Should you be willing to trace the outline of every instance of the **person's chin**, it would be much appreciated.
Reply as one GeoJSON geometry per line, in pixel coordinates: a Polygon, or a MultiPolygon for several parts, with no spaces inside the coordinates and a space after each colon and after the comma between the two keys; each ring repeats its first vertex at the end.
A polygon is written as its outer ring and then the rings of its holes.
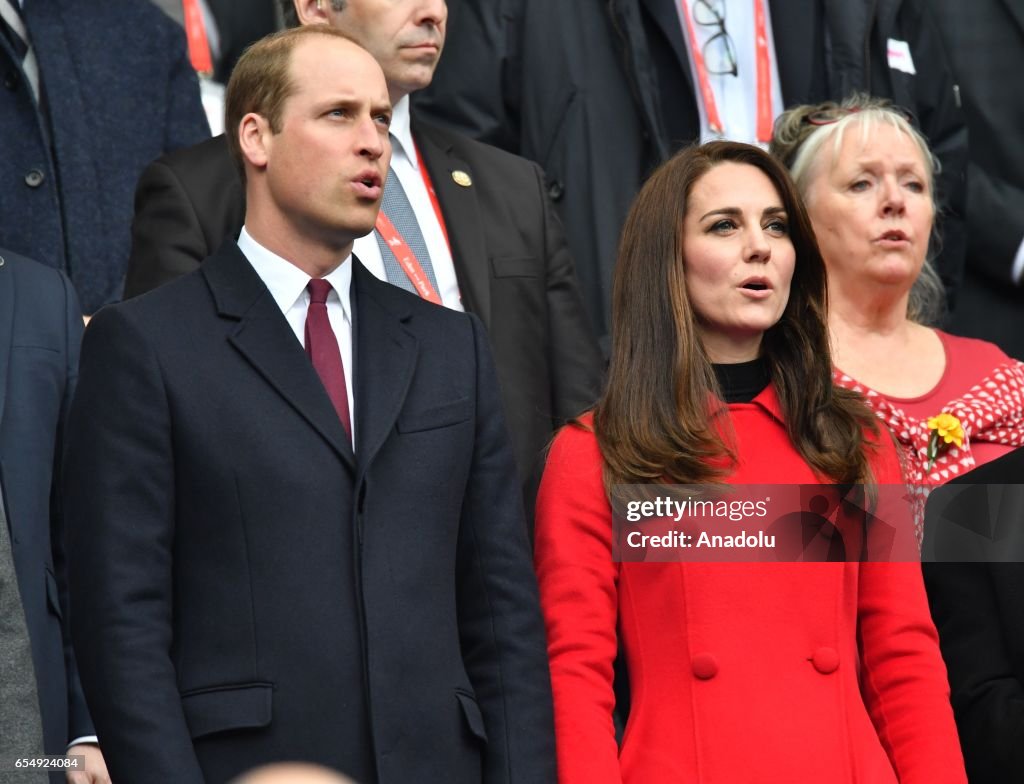
{"type": "Polygon", "coordinates": [[[345,210],[344,214],[334,215],[335,220],[331,221],[330,227],[324,226],[328,235],[338,238],[347,238],[347,241],[368,235],[374,230],[378,210],[362,205],[353,205],[345,210]]]}
{"type": "Polygon", "coordinates": [[[886,258],[875,267],[870,279],[880,286],[903,286],[910,287],[920,274],[923,264],[901,256],[886,258]]]}
{"type": "Polygon", "coordinates": [[[740,330],[749,335],[760,335],[767,331],[776,325],[781,318],[782,313],[766,312],[745,320],[740,324],[740,330]]]}
{"type": "Polygon", "coordinates": [[[360,238],[369,235],[374,230],[375,226],[374,222],[367,223],[362,221],[347,227],[350,234],[355,238],[360,238]]]}
{"type": "Polygon", "coordinates": [[[437,59],[426,61],[416,61],[409,63],[407,68],[399,80],[405,94],[410,94],[426,88],[431,84],[437,64],[437,59]]]}

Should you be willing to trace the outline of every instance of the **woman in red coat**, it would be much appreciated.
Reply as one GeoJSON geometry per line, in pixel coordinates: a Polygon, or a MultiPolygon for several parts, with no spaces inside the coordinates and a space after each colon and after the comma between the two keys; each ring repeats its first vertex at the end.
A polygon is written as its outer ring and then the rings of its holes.
{"type": "Polygon", "coordinates": [[[722,483],[747,484],[851,483],[874,487],[902,482],[895,448],[857,395],[832,385],[825,307],[825,271],[804,209],[781,165],[756,148],[725,141],[683,151],[656,172],[638,195],[625,225],[613,292],[613,345],[607,388],[593,412],[558,434],[549,456],[537,506],[536,561],[548,629],[561,783],[703,784],[962,784],[966,781],[948,698],[948,688],[917,565],[878,563],[616,563],[609,489],[617,485],[722,483]],[[613,664],[620,650],[628,671],[632,705],[620,748],[613,732],[613,664]]]}

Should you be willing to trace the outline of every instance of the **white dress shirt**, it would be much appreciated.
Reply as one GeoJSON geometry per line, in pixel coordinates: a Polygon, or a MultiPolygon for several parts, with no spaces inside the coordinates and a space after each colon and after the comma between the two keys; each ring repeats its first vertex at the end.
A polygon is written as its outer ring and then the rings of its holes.
{"type": "MultiPolygon", "coordinates": [[[[725,14],[725,29],[733,42],[737,63],[737,75],[725,74],[717,75],[709,73],[708,79],[723,127],[722,135],[711,130],[701,91],[684,13],[692,13],[697,0],[688,0],[684,3],[676,3],[684,40],[687,47],[696,100],[699,109],[701,129],[700,138],[701,143],[722,138],[768,147],[757,140],[757,94],[756,33],[754,0],[707,0],[711,5],[725,14]]],[[[764,0],[765,22],[771,81],[771,103],[773,119],[779,115],[784,107],[779,80],[769,1],[764,0]]],[[[698,46],[702,48],[720,30],[715,26],[701,25],[694,22],[693,26],[698,46]]],[[[719,41],[711,46],[723,46],[723,42],[719,41]]]]}
{"type": "MultiPolygon", "coordinates": [[[[290,262],[268,250],[253,239],[244,226],[238,239],[239,248],[269,290],[300,344],[305,349],[305,324],[310,298],[307,287],[311,277],[290,262]]],[[[333,272],[324,277],[333,286],[326,303],[328,318],[337,339],[344,369],[349,409],[351,416],[353,447],[355,443],[356,410],[353,391],[354,379],[352,356],[352,323],[351,302],[352,258],[350,254],[333,272]]]]}
{"type": "MultiPolygon", "coordinates": [[[[464,311],[450,250],[430,199],[422,174],[420,164],[411,135],[409,97],[405,96],[394,105],[390,130],[393,148],[391,166],[408,197],[427,247],[443,305],[454,310],[464,311]]],[[[375,230],[366,236],[355,240],[354,252],[362,264],[378,279],[387,280],[375,230]]]]}
{"type": "MultiPolygon", "coordinates": [[[[225,85],[210,78],[199,79],[201,101],[213,136],[219,135],[225,131],[224,123],[225,103],[225,85]]],[[[215,19],[206,0],[198,0],[203,20],[212,62],[216,64],[221,60],[221,50],[219,32],[215,19]]]]}
{"type": "Polygon", "coordinates": [[[24,8],[24,0],[0,0],[0,14],[11,28],[27,44],[28,49],[24,59],[20,65],[28,81],[36,103],[39,104],[40,86],[40,73],[37,58],[31,42],[31,38],[21,17],[16,10],[24,8]]]}

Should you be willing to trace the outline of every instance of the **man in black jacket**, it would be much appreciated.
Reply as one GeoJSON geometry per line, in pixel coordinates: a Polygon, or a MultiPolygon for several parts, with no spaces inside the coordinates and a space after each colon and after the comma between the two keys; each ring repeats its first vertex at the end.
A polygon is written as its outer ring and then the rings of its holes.
{"type": "Polygon", "coordinates": [[[969,4],[956,0],[934,0],[935,15],[958,79],[971,140],[966,215],[968,232],[967,255],[964,283],[951,326],[953,332],[993,341],[1011,356],[1024,360],[1024,148],[1020,143],[1020,131],[1024,124],[1024,97],[1016,75],[1024,71],[1024,5],[1017,0],[975,0],[969,4]]]}
{"type": "MultiPolygon", "coordinates": [[[[401,182],[412,203],[419,188],[424,209],[414,210],[438,278],[438,293],[444,305],[476,314],[483,322],[493,347],[505,410],[529,516],[532,509],[541,454],[556,427],[588,407],[595,399],[601,374],[601,358],[585,314],[573,266],[559,220],[544,192],[542,171],[533,163],[408,116],[408,94],[429,84],[444,38],[447,11],[443,0],[351,1],[283,0],[288,24],[331,24],[365,46],[381,61],[395,108],[393,172],[401,154],[411,178],[401,182]],[[405,117],[405,134],[400,127],[399,116],[405,117]]],[[[130,298],[196,268],[226,237],[238,237],[244,211],[242,188],[222,137],[157,160],[144,172],[137,190],[132,249],[125,294],[130,298]]],[[[378,248],[377,231],[366,242],[356,241],[355,254],[381,278],[393,254],[378,248]]]]}
{"type": "Polygon", "coordinates": [[[932,492],[927,503],[924,556],[928,561],[923,566],[929,601],[949,675],[952,702],[970,784],[1002,784],[1024,780],[1024,746],[1021,734],[1024,723],[1024,620],[1021,612],[1024,596],[1024,453],[1020,448],[952,480],[932,492]]]}
{"type": "MultiPolygon", "coordinates": [[[[225,85],[238,58],[247,46],[278,28],[277,5],[275,0],[249,0],[245,3],[234,0],[197,0],[204,13],[204,20],[209,25],[206,30],[208,38],[215,37],[216,46],[210,45],[214,50],[212,79],[225,85]]],[[[152,0],[156,5],[180,24],[184,24],[184,0],[152,0]]]]}
{"type": "Polygon", "coordinates": [[[133,190],[142,169],[156,156],[209,137],[194,73],[186,56],[183,32],[148,2],[136,0],[48,0],[44,2],[5,0],[7,8],[22,8],[21,27],[31,46],[16,32],[5,33],[6,19],[0,26],[0,238],[2,246],[65,272],[74,284],[84,313],[90,314],[121,296],[128,252],[133,190]],[[30,65],[33,56],[38,66],[37,80],[30,65]]]}
{"type": "MultiPolygon", "coordinates": [[[[620,228],[635,193],[652,169],[676,150],[700,138],[701,113],[678,0],[587,0],[571,3],[542,0],[452,0],[451,34],[464,45],[445,54],[432,85],[415,97],[416,109],[433,120],[538,162],[546,171],[548,191],[560,210],[592,320],[600,335],[608,334],[612,274],[620,228]]],[[[964,172],[967,153],[966,130],[956,100],[952,78],[929,12],[922,0],[771,0],[766,4],[783,106],[842,98],[856,89],[889,98],[914,112],[943,166],[938,181],[945,233],[938,269],[951,293],[959,283],[963,261],[964,172]]],[[[687,0],[684,7],[696,15],[697,27],[710,21],[703,0],[687,0]]],[[[722,33],[737,29],[736,2],[710,4],[733,9],[722,18],[722,33]]]]}

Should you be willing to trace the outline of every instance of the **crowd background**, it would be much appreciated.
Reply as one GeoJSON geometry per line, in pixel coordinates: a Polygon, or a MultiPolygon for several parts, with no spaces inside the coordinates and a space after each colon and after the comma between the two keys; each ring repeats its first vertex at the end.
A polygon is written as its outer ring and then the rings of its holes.
{"type": "MultiPolygon", "coordinates": [[[[537,0],[454,0],[448,4],[449,45],[431,84],[413,98],[421,116],[540,163],[548,193],[564,223],[588,313],[600,337],[608,334],[610,283],[620,227],[633,197],[652,168],[686,143],[713,137],[702,117],[676,1],[666,0],[548,3],[537,0]]],[[[1024,157],[1013,140],[1024,116],[1024,101],[1005,75],[1016,73],[1024,56],[1024,12],[1011,0],[986,0],[969,6],[951,1],[889,0],[872,4],[794,0],[768,1],[780,107],[842,99],[857,90],[888,99],[911,112],[939,160],[936,266],[947,288],[949,312],[942,323],[956,334],[985,338],[1017,357],[1024,356],[1024,330],[1015,327],[1022,301],[1024,157]]],[[[88,314],[121,296],[128,254],[132,193],[142,169],[160,153],[200,141],[208,132],[197,113],[195,77],[188,71],[181,35],[143,3],[29,3],[22,13],[30,26],[41,73],[53,75],[39,104],[17,77],[17,55],[6,40],[3,177],[9,186],[0,191],[0,244],[69,273],[88,314]]],[[[223,84],[243,46],[281,25],[280,4],[267,0],[240,3],[195,0],[204,18],[212,81],[223,84]]],[[[182,2],[156,0],[169,17],[183,22],[182,2]]],[[[720,32],[744,24],[734,9],[720,32]]]]}
{"type": "MultiPolygon", "coordinates": [[[[607,335],[611,274],[621,223],[636,191],[656,163],[697,138],[712,138],[702,117],[678,3],[671,0],[549,3],[539,0],[457,0],[450,4],[450,36],[464,44],[446,54],[431,86],[416,98],[421,109],[433,118],[539,162],[546,172],[549,192],[565,222],[587,304],[599,334],[607,335]]],[[[1019,327],[1024,230],[1020,205],[1024,166],[1014,140],[1024,112],[1024,100],[1007,79],[1024,57],[1024,12],[1011,0],[986,0],[978,4],[908,0],[865,2],[770,0],[768,5],[782,107],[840,99],[857,90],[888,99],[911,111],[939,160],[940,242],[937,267],[948,289],[954,332],[992,340],[1013,356],[1024,357],[1024,332],[1019,327]]],[[[721,33],[728,33],[745,4],[728,4],[721,33]]]]}

